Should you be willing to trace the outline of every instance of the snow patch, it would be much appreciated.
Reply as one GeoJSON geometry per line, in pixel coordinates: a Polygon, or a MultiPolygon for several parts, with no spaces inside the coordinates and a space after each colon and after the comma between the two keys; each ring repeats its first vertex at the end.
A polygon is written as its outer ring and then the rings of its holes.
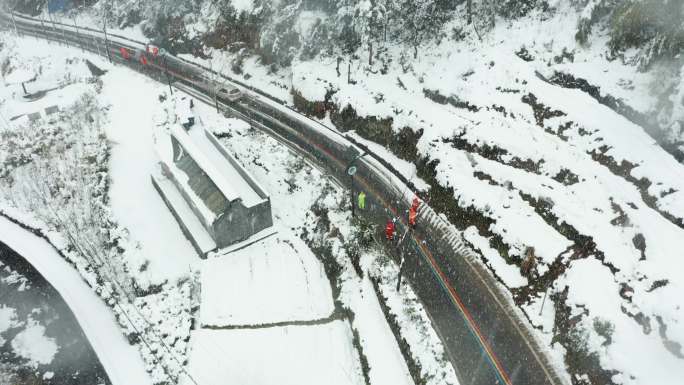
{"type": "Polygon", "coordinates": [[[47,337],[45,334],[46,328],[35,321],[29,318],[25,329],[18,333],[11,342],[11,346],[16,354],[28,360],[31,365],[36,366],[40,364],[45,365],[50,364],[59,349],[54,338],[47,337]]]}

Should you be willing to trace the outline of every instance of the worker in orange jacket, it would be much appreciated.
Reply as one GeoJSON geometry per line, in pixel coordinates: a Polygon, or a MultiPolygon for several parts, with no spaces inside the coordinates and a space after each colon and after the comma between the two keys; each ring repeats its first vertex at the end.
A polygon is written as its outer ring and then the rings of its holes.
{"type": "Polygon", "coordinates": [[[390,219],[387,223],[385,229],[385,233],[387,240],[391,241],[394,239],[395,227],[394,219],[390,219]]]}
{"type": "Polygon", "coordinates": [[[414,197],[412,204],[409,210],[408,224],[412,228],[416,226],[417,216],[417,212],[420,205],[420,201],[418,197],[414,197]]]}

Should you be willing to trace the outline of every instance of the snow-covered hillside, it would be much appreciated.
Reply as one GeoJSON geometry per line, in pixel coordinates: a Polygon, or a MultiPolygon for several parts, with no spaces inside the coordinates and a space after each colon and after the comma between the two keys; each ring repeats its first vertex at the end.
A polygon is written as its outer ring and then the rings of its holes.
{"type": "MultiPolygon", "coordinates": [[[[548,21],[525,20],[496,28],[480,40],[473,35],[461,42],[423,48],[421,58],[408,64],[393,62],[385,69],[356,60],[351,76],[353,84],[336,74],[334,62],[296,62],[292,65],[291,90],[310,102],[325,104],[333,124],[386,145],[397,155],[420,165],[418,175],[433,186],[425,195],[428,201],[459,225],[529,318],[552,347],[562,353],[576,383],[677,384],[684,375],[684,302],[684,283],[681,279],[684,235],[684,168],[642,128],[581,90],[564,88],[554,80],[562,73],[585,79],[601,88],[601,95],[618,96],[646,112],[654,102],[639,85],[650,81],[647,74],[638,73],[633,67],[605,60],[600,43],[585,50],[572,39],[559,39],[561,32],[575,24],[574,14],[558,14],[548,21]],[[420,137],[416,144],[403,140],[407,129],[420,137]]],[[[389,50],[387,58],[401,58],[402,52],[389,50]]],[[[306,108],[312,105],[302,102],[298,106],[306,108]]]]}
{"type": "MultiPolygon", "coordinates": [[[[608,53],[606,32],[597,28],[590,37],[590,46],[580,45],[568,31],[576,27],[579,16],[573,7],[561,7],[551,15],[536,13],[516,21],[501,21],[485,35],[466,30],[462,39],[421,46],[419,57],[411,59],[412,51],[387,44],[369,66],[367,52],[359,50],[348,75],[346,58],[342,65],[333,57],[322,56],[314,60],[294,60],[290,66],[273,73],[254,58],[242,59],[241,80],[272,93],[328,124],[380,143],[396,156],[417,164],[417,174],[406,172],[406,178],[428,182],[427,201],[459,226],[541,335],[563,357],[575,384],[677,384],[684,375],[684,302],[684,283],[681,279],[684,233],[684,167],[657,142],[662,139],[645,122],[661,101],[651,89],[660,76],[655,72],[642,72],[627,60],[613,60],[608,53]]],[[[237,55],[212,50],[213,59],[200,60],[217,68],[229,68],[237,55]]],[[[682,102],[673,97],[677,109],[682,102]]]]}
{"type": "MultiPolygon", "coordinates": [[[[564,363],[574,384],[678,385],[684,377],[684,191],[684,58],[681,54],[681,19],[666,25],[647,25],[654,4],[676,16],[684,14],[679,3],[665,0],[527,1],[502,1],[490,9],[485,1],[475,1],[475,21],[468,25],[466,2],[410,1],[342,1],[324,5],[298,1],[178,2],[136,3],[121,0],[106,11],[101,2],[80,14],[79,24],[99,27],[103,16],[116,23],[117,32],[141,39],[145,36],[187,58],[231,75],[279,98],[328,125],[368,141],[421,189],[424,200],[457,226],[551,350],[564,363]],[[438,26],[419,27],[439,5],[438,26]],[[632,31],[629,22],[646,31],[632,31]]],[[[333,249],[345,261],[342,242],[352,230],[320,225],[343,214],[328,214],[342,201],[321,184],[296,196],[298,189],[315,181],[294,162],[295,176],[282,170],[286,149],[265,161],[257,158],[258,149],[244,150],[267,139],[248,130],[214,128],[238,142],[256,136],[250,145],[231,147],[271,191],[279,191],[284,202],[295,196],[317,204],[308,217],[279,215],[295,227],[305,222],[309,248],[333,249]],[[277,185],[270,173],[277,169],[277,185]]],[[[431,329],[409,341],[412,351],[403,354],[448,377],[453,374],[442,366],[440,346],[420,346],[421,335],[433,335],[431,329]],[[416,350],[432,352],[426,358],[416,350]]],[[[393,266],[368,257],[361,266],[376,279],[389,276],[393,266]]],[[[147,233],[130,230],[132,241],[166,250],[162,240],[148,228],[147,233]]],[[[368,282],[354,275],[354,266],[346,264],[344,273],[355,290],[368,291],[368,282]]],[[[142,214],[121,215],[121,224],[131,229],[146,221],[142,214]]],[[[354,302],[342,287],[340,301],[359,312],[366,304],[354,302]]],[[[124,198],[112,199],[113,211],[136,210],[124,198]]],[[[185,275],[186,254],[178,253],[174,267],[179,276],[185,275]]],[[[348,338],[347,330],[320,331],[321,338],[348,338]]],[[[148,170],[140,169],[128,183],[134,189],[148,170]]],[[[386,301],[398,308],[409,302],[406,295],[386,301]]],[[[235,316],[227,311],[207,315],[214,321],[235,316]]],[[[151,275],[164,259],[148,257],[151,275]]],[[[225,343],[245,341],[226,332],[225,343]]],[[[299,310],[319,314],[327,305],[299,310]]],[[[118,103],[136,103],[119,95],[118,103]]],[[[287,341],[278,332],[267,337],[287,341]]],[[[148,265],[136,257],[132,266],[148,265]]],[[[387,282],[375,283],[381,293],[387,282]]],[[[160,274],[148,284],[160,283],[160,274]]],[[[363,334],[364,326],[351,324],[363,334]]]]}

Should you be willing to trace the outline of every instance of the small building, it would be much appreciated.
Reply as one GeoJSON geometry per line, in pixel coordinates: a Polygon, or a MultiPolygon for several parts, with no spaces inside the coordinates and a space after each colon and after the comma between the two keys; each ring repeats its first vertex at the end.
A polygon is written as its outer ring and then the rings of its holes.
{"type": "Polygon", "coordinates": [[[165,149],[172,154],[161,154],[160,173],[151,177],[153,183],[199,254],[204,257],[210,252],[230,246],[272,226],[271,203],[268,194],[222,145],[214,135],[198,124],[186,131],[176,124],[169,131],[170,148],[165,149]]]}

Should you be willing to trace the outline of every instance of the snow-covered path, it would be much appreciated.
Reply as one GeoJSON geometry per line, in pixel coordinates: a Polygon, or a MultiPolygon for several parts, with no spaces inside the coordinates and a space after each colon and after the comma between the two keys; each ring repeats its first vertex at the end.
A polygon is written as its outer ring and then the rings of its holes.
{"type": "Polygon", "coordinates": [[[124,68],[113,67],[105,77],[103,91],[106,101],[111,104],[110,116],[111,120],[106,129],[108,138],[113,142],[110,163],[110,172],[112,183],[110,188],[111,204],[114,215],[125,228],[129,229],[132,240],[140,243],[141,257],[149,259],[150,265],[146,272],[150,281],[156,282],[189,274],[191,266],[199,260],[195,251],[183,235],[177,223],[150,181],[150,176],[158,160],[153,144],[153,130],[154,124],[152,115],[158,102],[158,96],[163,88],[160,84],[124,68]]]}
{"type": "Polygon", "coordinates": [[[113,385],[151,385],[152,381],[145,371],[143,361],[136,347],[130,345],[123,335],[111,311],[83,280],[78,272],[62,258],[48,242],[0,216],[0,240],[21,255],[38,270],[45,279],[58,291],[73,313],[107,373],[113,385]]]}

